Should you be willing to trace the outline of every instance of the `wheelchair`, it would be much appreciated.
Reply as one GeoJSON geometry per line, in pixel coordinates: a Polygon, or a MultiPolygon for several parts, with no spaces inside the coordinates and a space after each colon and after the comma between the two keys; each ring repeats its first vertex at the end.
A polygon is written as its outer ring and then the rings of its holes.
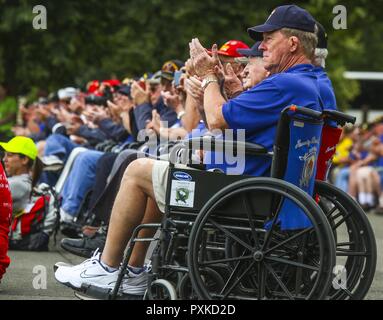
{"type": "Polygon", "coordinates": [[[338,189],[316,178],[323,180],[332,155],[321,156],[320,151],[334,150],[339,134],[331,146],[324,143],[324,120],[329,119],[343,125],[348,122],[354,123],[356,119],[336,111],[317,112],[303,107],[289,106],[284,109],[279,120],[273,151],[269,152],[262,146],[245,142],[220,140],[209,137],[194,138],[175,145],[171,151],[166,197],[166,206],[163,221],[159,224],[140,225],[134,231],[114,290],[103,291],[91,286],[83,286],[84,293],[95,298],[108,299],[120,299],[119,288],[125,273],[135,243],[142,241],[157,241],[151,260],[151,269],[145,299],[244,299],[248,300],[281,299],[303,300],[310,299],[361,299],[366,295],[374,277],[376,262],[376,247],[374,235],[364,212],[352,198],[338,189]],[[192,151],[200,149],[217,152],[232,151],[250,156],[271,158],[271,177],[256,177],[236,175],[226,175],[220,172],[209,172],[174,165],[176,158],[190,159],[192,151]],[[138,235],[143,228],[160,228],[159,236],[143,240],[138,235]]]}

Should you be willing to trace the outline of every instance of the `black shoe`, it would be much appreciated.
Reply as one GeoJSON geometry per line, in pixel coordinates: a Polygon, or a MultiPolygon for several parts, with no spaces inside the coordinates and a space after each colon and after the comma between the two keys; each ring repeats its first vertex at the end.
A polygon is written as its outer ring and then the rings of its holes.
{"type": "Polygon", "coordinates": [[[70,238],[74,238],[78,239],[81,238],[82,230],[82,226],[73,222],[60,222],[60,230],[63,235],[70,238]]]}
{"type": "Polygon", "coordinates": [[[91,237],[85,237],[81,239],[70,239],[66,238],[61,240],[61,247],[65,250],[76,255],[87,258],[91,258],[94,252],[97,248],[102,252],[104,248],[106,240],[107,232],[107,228],[103,227],[98,231],[91,237]]]}

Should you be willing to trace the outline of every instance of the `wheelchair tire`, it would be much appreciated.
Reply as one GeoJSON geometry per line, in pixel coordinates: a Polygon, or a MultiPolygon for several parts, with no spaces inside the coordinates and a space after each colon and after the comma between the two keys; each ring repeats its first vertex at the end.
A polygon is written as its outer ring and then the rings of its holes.
{"type": "Polygon", "coordinates": [[[154,281],[153,281],[150,286],[146,291],[144,296],[144,300],[177,300],[177,294],[173,284],[168,281],[164,279],[158,279],[154,281]]]}
{"type": "MultiPolygon", "coordinates": [[[[325,299],[332,281],[332,272],[335,262],[335,243],[331,228],[323,212],[313,199],[300,189],[289,183],[278,179],[255,177],[239,181],[229,185],[213,196],[204,206],[197,217],[190,234],[188,256],[188,264],[193,287],[200,299],[325,299]],[[259,227],[259,222],[245,203],[247,218],[241,220],[241,227],[233,226],[233,223],[225,223],[225,219],[219,211],[225,204],[243,199],[247,203],[250,191],[253,198],[254,193],[273,195],[273,199],[288,199],[300,207],[311,222],[312,227],[291,231],[278,230],[277,219],[280,213],[280,205],[272,219],[270,228],[265,228],[266,216],[259,227]],[[226,259],[210,260],[203,245],[203,239],[206,233],[211,234],[212,230],[225,235],[238,243],[242,250],[242,255],[227,257],[226,259]],[[204,281],[200,271],[207,267],[214,269],[215,264],[229,263],[232,271],[229,279],[224,279],[225,285],[219,294],[210,292],[204,281]],[[305,247],[301,247],[301,242],[311,246],[309,251],[305,247]]],[[[235,216],[230,216],[231,221],[240,220],[235,216]]],[[[281,204],[285,201],[277,200],[281,204]]]]}
{"type": "Polygon", "coordinates": [[[351,300],[361,300],[366,296],[373,280],[375,273],[377,258],[376,240],[370,223],[364,211],[356,201],[346,193],[334,186],[326,182],[320,181],[316,181],[315,186],[315,192],[319,197],[319,203],[330,222],[336,241],[336,255],[337,257],[336,266],[343,266],[346,273],[345,283],[345,287],[339,286],[332,286],[329,292],[329,299],[340,300],[350,299],[351,300]]]}

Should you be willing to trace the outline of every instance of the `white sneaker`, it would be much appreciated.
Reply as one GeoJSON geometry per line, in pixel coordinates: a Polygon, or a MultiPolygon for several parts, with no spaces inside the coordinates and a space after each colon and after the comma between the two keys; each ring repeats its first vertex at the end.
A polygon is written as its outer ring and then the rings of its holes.
{"type": "Polygon", "coordinates": [[[47,171],[56,171],[60,170],[64,167],[64,163],[61,159],[54,155],[48,155],[50,156],[45,156],[41,158],[41,162],[43,163],[44,169],[42,170],[47,171]]]}
{"type": "Polygon", "coordinates": [[[101,254],[96,251],[94,255],[89,259],[78,265],[74,266],[59,266],[55,273],[55,277],[57,281],[74,289],[80,289],[83,284],[88,284],[107,289],[113,289],[115,284],[117,280],[119,271],[109,272],[104,269],[100,262],[100,258],[101,254]]]}
{"type": "Polygon", "coordinates": [[[74,216],[73,216],[68,213],[62,208],[60,208],[60,222],[63,222],[70,223],[74,221],[74,216]]]}
{"type": "Polygon", "coordinates": [[[58,268],[63,266],[68,267],[72,267],[73,265],[69,263],[63,262],[57,262],[56,264],[55,262],[53,269],[54,267],[54,271],[55,273],[58,268]]]}
{"type": "Polygon", "coordinates": [[[148,272],[146,268],[140,273],[138,274],[133,273],[132,271],[128,270],[128,274],[125,276],[122,282],[121,287],[122,293],[126,294],[135,295],[144,295],[145,292],[147,288],[148,274],[148,272]]]}
{"type": "MultiPolygon", "coordinates": [[[[89,259],[80,264],[75,266],[59,264],[55,273],[55,277],[57,281],[74,289],[80,289],[83,284],[87,284],[106,289],[114,289],[116,283],[118,278],[119,270],[111,272],[106,271],[100,262],[101,252],[100,254],[97,249],[93,256],[89,259]]],[[[120,293],[134,295],[144,295],[145,291],[147,288],[147,284],[148,272],[146,267],[141,273],[136,274],[129,270],[127,275],[125,275],[121,284],[119,291],[120,293]]]]}

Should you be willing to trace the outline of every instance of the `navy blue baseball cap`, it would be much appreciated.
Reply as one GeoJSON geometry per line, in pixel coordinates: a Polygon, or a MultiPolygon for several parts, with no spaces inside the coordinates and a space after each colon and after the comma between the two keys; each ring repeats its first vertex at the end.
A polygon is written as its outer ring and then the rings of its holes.
{"type": "Polygon", "coordinates": [[[321,25],[318,21],[316,22],[318,29],[318,34],[317,32],[318,40],[317,48],[322,49],[327,49],[328,43],[328,36],[325,29],[322,24],[321,25]]]}
{"type": "Polygon", "coordinates": [[[295,5],[283,5],[285,6],[280,6],[274,9],[264,24],[253,27],[248,29],[249,36],[255,40],[260,40],[260,33],[269,32],[275,31],[283,28],[287,28],[296,29],[308,32],[315,33],[315,26],[316,22],[309,12],[295,5]]]}
{"type": "Polygon", "coordinates": [[[258,49],[261,43],[261,41],[257,41],[250,49],[237,49],[237,52],[242,55],[246,57],[263,57],[263,51],[262,51],[258,49]]]}
{"type": "Polygon", "coordinates": [[[121,85],[117,91],[119,93],[126,96],[131,97],[131,86],[129,85],[122,85],[122,87],[121,85]]]}

